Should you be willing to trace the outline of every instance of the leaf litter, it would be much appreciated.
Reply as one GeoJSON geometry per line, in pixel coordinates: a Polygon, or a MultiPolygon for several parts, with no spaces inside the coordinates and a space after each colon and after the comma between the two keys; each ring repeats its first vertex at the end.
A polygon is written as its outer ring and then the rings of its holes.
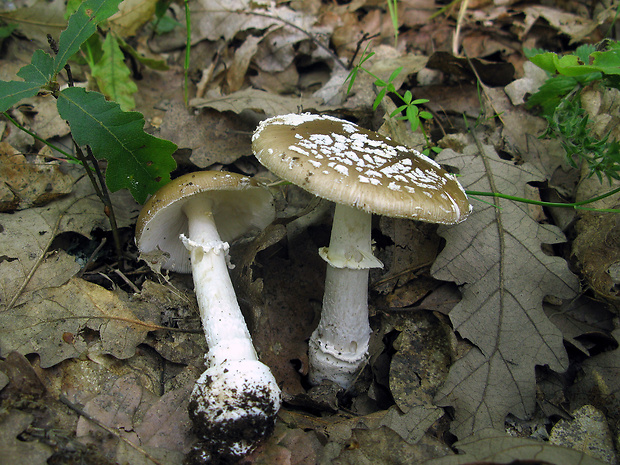
{"type": "MultiPolygon", "coordinates": [[[[233,276],[259,352],[283,387],[285,400],[274,435],[247,459],[252,463],[503,463],[534,458],[552,463],[603,463],[585,453],[532,439],[524,428],[519,437],[506,437],[507,418],[541,419],[547,427],[558,418],[540,413],[541,405],[554,402],[555,413],[594,404],[617,434],[617,333],[606,305],[566,306],[580,291],[576,270],[587,279],[594,295],[614,307],[619,280],[613,246],[603,265],[597,244],[615,244],[615,216],[577,215],[579,228],[563,221],[564,234],[542,210],[502,200],[474,203],[474,214],[464,223],[450,228],[418,227],[410,222],[376,219],[373,232],[378,254],[387,267],[372,276],[370,305],[374,330],[368,366],[352,391],[343,396],[328,386],[308,390],[306,341],[319,319],[324,265],[315,252],[329,237],[330,207],[310,208],[311,200],[290,186],[275,194],[282,208],[275,228],[253,243],[232,246],[238,270],[233,276]],[[557,372],[562,384],[552,393],[541,367],[557,372]],[[567,235],[578,263],[565,261],[567,235]],[[578,373],[574,382],[559,374],[566,371],[578,373]]],[[[192,78],[199,87],[187,111],[182,101],[181,54],[173,44],[183,45],[183,30],[173,31],[161,56],[172,66],[164,81],[155,71],[143,68],[145,87],[137,81],[136,106],[144,113],[148,131],[177,143],[189,155],[182,169],[221,167],[268,178],[250,157],[249,134],[261,116],[312,110],[340,114],[377,130],[384,121],[372,115],[373,79],[360,76],[348,98],[343,91],[346,68],[364,34],[374,35],[372,71],[385,79],[397,65],[406,68],[395,83],[430,101],[427,106],[452,134],[467,133],[462,113],[477,127],[471,137],[446,136],[438,161],[457,170],[464,187],[527,197],[548,181],[552,187],[567,167],[561,160],[559,145],[535,138],[544,128],[543,121],[515,105],[538,84],[521,55],[521,44],[558,43],[559,31],[574,40],[598,40],[614,9],[605,3],[588,18],[579,7],[506,6],[498,2],[466,9],[460,45],[486,82],[476,83],[468,61],[454,54],[453,33],[458,11],[449,9],[429,25],[426,18],[441,6],[429,0],[402,2],[399,20],[403,27],[395,49],[390,20],[383,7],[361,1],[340,5],[311,2],[272,5],[241,0],[232,4],[203,0],[192,3],[192,78]],[[510,90],[511,103],[501,86],[513,81],[521,86],[510,90]],[[421,85],[425,73],[433,85],[421,85]]],[[[0,352],[1,448],[34,464],[70,456],[95,457],[86,444],[96,445],[111,461],[180,464],[193,439],[185,404],[206,350],[188,277],[151,274],[136,260],[130,230],[140,207],[127,199],[117,198],[131,274],[115,273],[119,265],[97,254],[81,278],[75,276],[85,264],[59,245],[69,234],[91,244],[108,232],[105,213],[81,179],[70,194],[59,180],[48,180],[61,199],[19,196],[20,210],[0,216],[0,352]],[[53,430],[66,435],[59,452],[42,432],[53,430]],[[73,408],[59,406],[64,395],[73,408]],[[112,430],[111,437],[96,422],[112,430]]],[[[110,25],[123,39],[136,34],[136,52],[154,56],[144,35],[146,13],[131,17],[134,2],[126,1],[110,25]]],[[[54,121],[38,96],[30,102],[38,117],[21,120],[47,137],[63,136],[63,128],[42,122],[54,121]]],[[[613,97],[589,94],[591,113],[601,131],[616,126],[605,118],[614,114],[613,97]]],[[[405,124],[389,123],[388,133],[413,145],[405,124]]],[[[576,181],[561,186],[560,193],[570,198],[577,192],[576,181]]],[[[42,32],[21,26],[20,33],[40,41],[42,32]]],[[[33,5],[12,16],[26,18],[37,10],[33,5]]],[[[9,178],[30,184],[25,175],[11,172],[9,178]]],[[[580,196],[596,195],[582,182],[580,196]]],[[[156,2],[136,2],[149,13],[156,2]]],[[[25,150],[35,142],[25,139],[16,150],[25,150]]]]}

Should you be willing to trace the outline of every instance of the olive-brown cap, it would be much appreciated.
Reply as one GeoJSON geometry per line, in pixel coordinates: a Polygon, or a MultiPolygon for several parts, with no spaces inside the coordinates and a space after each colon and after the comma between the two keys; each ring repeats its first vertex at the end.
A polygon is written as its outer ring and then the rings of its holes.
{"type": "Polygon", "coordinates": [[[181,234],[188,235],[188,220],[182,209],[186,202],[198,196],[204,196],[206,205],[210,203],[214,219],[220,238],[224,241],[231,241],[251,230],[262,230],[273,221],[275,214],[272,197],[269,191],[253,179],[239,174],[219,171],[201,171],[184,175],[172,181],[161,188],[150,198],[141,211],[136,226],[136,242],[140,251],[144,253],[160,250],[170,255],[163,268],[183,273],[191,272],[190,258],[189,253],[179,238],[181,234]]]}
{"type": "Polygon", "coordinates": [[[355,207],[368,212],[394,217],[409,218],[434,223],[453,224],[464,220],[472,210],[466,195],[454,175],[448,173],[431,159],[410,148],[394,143],[391,139],[347,121],[332,117],[306,113],[278,116],[262,121],[253,136],[253,150],[259,162],[281,178],[291,182],[316,195],[334,202],[355,207]]]}

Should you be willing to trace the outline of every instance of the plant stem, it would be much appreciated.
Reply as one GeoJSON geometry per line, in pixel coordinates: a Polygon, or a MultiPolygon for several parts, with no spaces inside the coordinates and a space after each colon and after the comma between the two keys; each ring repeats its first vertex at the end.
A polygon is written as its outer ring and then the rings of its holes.
{"type": "Polygon", "coordinates": [[[191,19],[189,7],[189,0],[185,0],[184,3],[185,8],[186,26],[186,47],[185,51],[184,72],[184,101],[186,106],[188,106],[189,98],[189,71],[190,61],[191,39],[191,19]]]}
{"type": "Polygon", "coordinates": [[[495,192],[471,191],[465,190],[466,194],[471,197],[480,196],[488,196],[497,198],[501,198],[513,201],[524,203],[550,207],[572,208],[574,209],[591,211],[613,213],[620,213],[620,209],[600,209],[584,207],[582,206],[600,200],[620,192],[620,187],[606,193],[591,199],[579,202],[570,203],[552,202],[541,201],[528,199],[509,195],[495,192]]]}
{"type": "Polygon", "coordinates": [[[6,112],[2,114],[14,125],[19,129],[24,132],[31,136],[40,142],[44,144],[57,151],[63,155],[68,159],[76,163],[81,163],[81,161],[77,158],[65,151],[43,139],[35,133],[30,131],[19,123],[6,112]]]}

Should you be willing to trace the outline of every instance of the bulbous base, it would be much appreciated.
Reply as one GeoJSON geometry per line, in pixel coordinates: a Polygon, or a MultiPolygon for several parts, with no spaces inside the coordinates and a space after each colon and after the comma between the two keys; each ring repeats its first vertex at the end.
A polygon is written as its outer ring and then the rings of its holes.
{"type": "Polygon", "coordinates": [[[200,458],[217,457],[217,463],[227,463],[240,458],[252,451],[259,441],[269,436],[272,432],[275,424],[276,416],[281,404],[280,390],[268,367],[259,361],[247,360],[232,360],[213,366],[206,370],[197,381],[191,395],[188,407],[196,435],[202,440],[190,455],[195,458],[194,463],[208,463],[213,460],[204,461],[200,458]]]}

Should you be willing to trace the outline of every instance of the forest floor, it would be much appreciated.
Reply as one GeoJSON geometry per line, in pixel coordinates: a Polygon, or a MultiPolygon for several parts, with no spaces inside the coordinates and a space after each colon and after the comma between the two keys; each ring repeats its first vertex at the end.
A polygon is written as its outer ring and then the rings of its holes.
{"type": "MultiPolygon", "coordinates": [[[[190,0],[191,46],[187,62],[184,2],[124,0],[119,14],[109,19],[70,62],[75,82],[103,92],[109,70],[102,62],[104,37],[122,45],[126,74],[116,78],[115,101],[144,115],[146,132],[176,144],[174,177],[198,170],[225,170],[253,177],[271,185],[278,216],[257,238],[231,244],[232,280],[261,361],[270,367],[282,391],[283,402],[273,434],[241,462],[259,464],[434,464],[497,463],[616,464],[620,435],[620,304],[620,219],[618,194],[587,205],[598,211],[548,206],[540,202],[572,203],[594,198],[618,188],[618,180],[589,176],[587,159],[566,157],[567,139],[542,137],[557,101],[527,106],[527,101],[551,75],[527,59],[546,50],[561,55],[605,52],[619,33],[617,0],[559,2],[402,0],[391,17],[388,2],[299,0],[272,2],[190,0]],[[431,149],[434,159],[454,173],[467,192],[499,193],[535,201],[531,203],[470,194],[473,211],[465,222],[449,227],[375,215],[372,230],[375,254],[385,265],[370,272],[369,306],[372,331],[368,362],[352,387],[345,391],[332,383],[308,384],[308,340],[320,317],[326,266],[316,251],[328,244],[334,206],[293,185],[282,185],[252,156],[251,137],[259,122],[269,116],[301,112],[323,113],[346,119],[421,151],[431,149]],[[411,130],[410,120],[390,118],[408,91],[417,100],[423,129],[411,130]],[[367,56],[348,93],[347,76],[367,56]],[[387,81],[396,91],[376,99],[387,81]]],[[[107,213],[82,169],[41,143],[43,139],[73,154],[69,125],[59,116],[52,95],[38,95],[17,104],[6,114],[42,139],[36,139],[0,117],[0,464],[181,464],[197,440],[187,411],[190,392],[204,368],[205,342],[190,276],[162,271],[140,256],[133,237],[140,206],[126,189],[111,193],[122,252],[119,260],[107,213]]],[[[26,1],[0,4],[3,36],[0,52],[0,80],[12,81],[37,49],[48,50],[47,33],[57,39],[66,24],[64,0],[26,1]]],[[[620,95],[616,81],[599,78],[580,84],[569,97],[578,110],[568,122],[576,126],[585,121],[579,140],[608,140],[610,167],[619,165],[620,95]]],[[[614,78],[620,68],[619,56],[601,74],[614,78]]],[[[554,72],[565,77],[576,68],[561,63],[554,72]]]]}

